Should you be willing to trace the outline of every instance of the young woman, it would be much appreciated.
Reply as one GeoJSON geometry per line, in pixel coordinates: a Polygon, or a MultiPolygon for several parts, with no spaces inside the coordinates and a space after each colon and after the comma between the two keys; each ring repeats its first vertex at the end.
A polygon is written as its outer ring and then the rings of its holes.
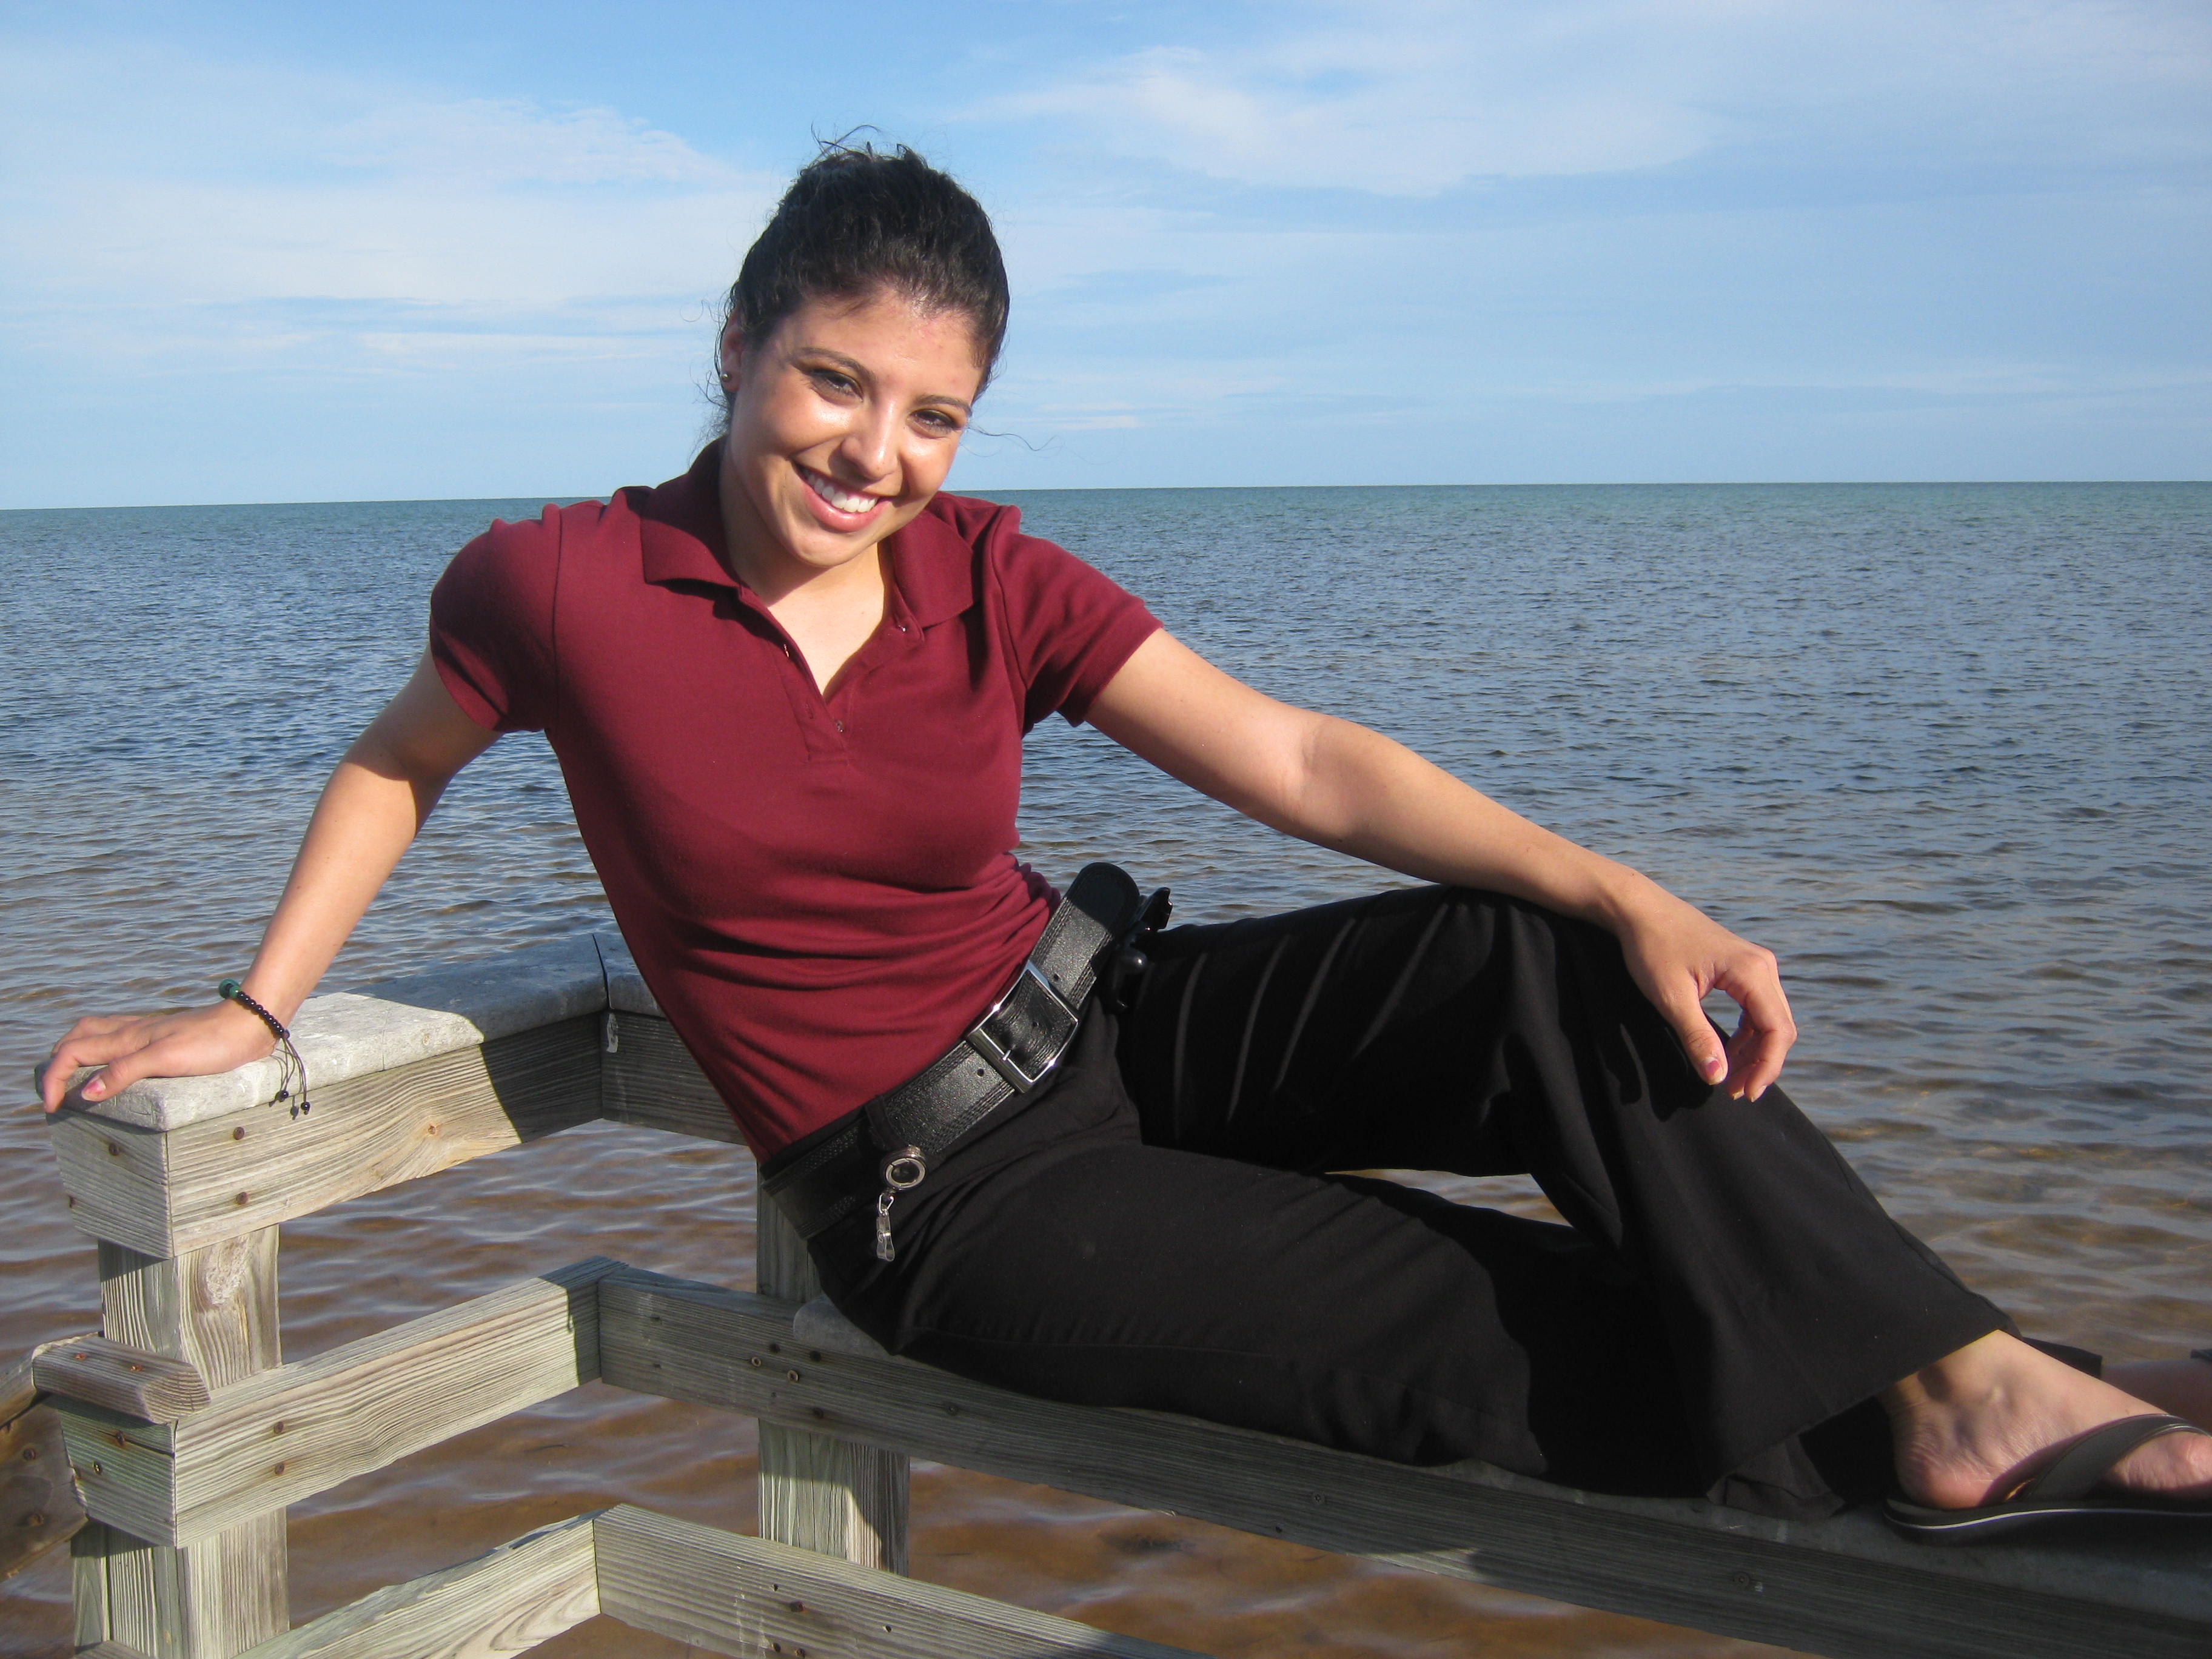
{"type": "Polygon", "coordinates": [[[2160,1410],[2212,1423],[2212,1367],[2191,1360],[2115,1369],[2038,1349],[1885,1215],[1834,1151],[1773,1085],[1796,1034],[1773,959],[1636,872],[1545,832],[1371,731],[1271,701],[1216,670],[1162,630],[1138,600],[992,505],[939,494],[1005,336],[1007,296],[997,247],[981,208],[916,155],[832,149],[802,173],[742,265],[719,344],[727,429],[679,479],[488,531],[438,583],[423,663],[336,769],[239,1000],[172,1015],[82,1019],[56,1047],[41,1083],[51,1111],[86,1066],[93,1101],[149,1075],[217,1072],[260,1056],[311,990],[454,774],[507,730],[547,732],[607,894],[649,985],[731,1109],[841,1308],[893,1350],[1038,1394],[1177,1410],[1415,1462],[1478,1456],[1530,1474],[1613,1491],[1699,1493],[1787,1516],[1824,1513],[1894,1476],[1905,1525],[1990,1529],[2063,1509],[2196,1515],[2212,1497],[2212,1438],[2160,1410]],[[1052,712],[1097,729],[1188,784],[1285,832],[1438,884],[1261,921],[1163,930],[1119,872],[1087,872],[1064,901],[1012,858],[1022,734],[1052,712]],[[1571,1226],[1543,1225],[1334,1171],[1383,1167],[1534,1174],[1571,1226]],[[1699,1005],[1717,988],[1743,1010],[1725,1041],[1699,1005]],[[2013,1489],[2057,1462],[2046,1491],[2013,1489]]]}

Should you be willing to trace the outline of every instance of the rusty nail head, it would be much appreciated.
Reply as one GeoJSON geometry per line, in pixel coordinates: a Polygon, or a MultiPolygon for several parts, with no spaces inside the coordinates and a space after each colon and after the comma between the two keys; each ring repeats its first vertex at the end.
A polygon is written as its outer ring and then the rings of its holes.
{"type": "Polygon", "coordinates": [[[234,1202],[237,1206],[246,1206],[250,1201],[250,1194],[246,1192],[241,1191],[235,1195],[234,1202]]]}
{"type": "Polygon", "coordinates": [[[799,1371],[796,1370],[787,1370],[787,1379],[791,1382],[796,1382],[801,1380],[801,1376],[799,1371]]]}

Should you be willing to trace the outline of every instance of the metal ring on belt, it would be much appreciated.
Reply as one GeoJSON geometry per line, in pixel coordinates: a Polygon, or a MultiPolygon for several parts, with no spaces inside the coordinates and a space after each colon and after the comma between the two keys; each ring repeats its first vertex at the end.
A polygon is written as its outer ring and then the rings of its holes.
{"type": "Polygon", "coordinates": [[[1133,880],[1118,867],[1103,862],[1086,866],[1067,889],[1030,957],[1005,992],[945,1054],[914,1078],[866,1103],[846,1127],[762,1182],[803,1237],[810,1239],[860,1206],[872,1182],[879,1180],[878,1254],[890,1260],[888,1218],[892,1198],[924,1178],[929,1161],[1007,1101],[1030,1094],[1050,1076],[1072,1042],[1103,963],[1164,902],[1164,893],[1143,901],[1133,880]]]}

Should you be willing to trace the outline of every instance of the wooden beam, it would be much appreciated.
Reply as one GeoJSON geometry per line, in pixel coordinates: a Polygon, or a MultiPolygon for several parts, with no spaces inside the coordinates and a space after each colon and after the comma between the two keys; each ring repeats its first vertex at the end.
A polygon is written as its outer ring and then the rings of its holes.
{"type": "MultiPolygon", "coordinates": [[[[111,1641],[154,1659],[226,1659],[289,1625],[285,1517],[280,1510],[234,1525],[179,1549],[107,1526],[87,1526],[72,1541],[74,1596],[78,1642],[111,1641]]],[[[189,1363],[215,1390],[238,1384],[281,1362],[276,1291],[277,1237],[273,1226],[170,1260],[155,1260],[103,1241],[99,1252],[104,1333],[112,1341],[189,1363]]],[[[82,1486],[87,1463],[77,1462],[82,1486]]]]}
{"type": "Polygon", "coordinates": [[[173,1257],[594,1119],[599,1115],[599,1016],[577,1018],[313,1090],[310,1113],[273,1103],[162,1130],[109,1121],[86,1111],[57,1114],[50,1132],[73,1217],[80,1229],[156,1258],[173,1257]]]}
{"type": "Polygon", "coordinates": [[[1417,1469],[1161,1413],[1068,1406],[1011,1393],[896,1358],[869,1358],[797,1344],[791,1304],[734,1291],[708,1291],[629,1270],[601,1284],[602,1377],[617,1385],[719,1407],[994,1474],[1207,1520],[1268,1536],[1844,1659],[2180,1659],[2212,1648],[2212,1586],[2199,1543],[2146,1538],[2100,1547],[1932,1549],[1897,1539],[1864,1512],[1812,1524],[1787,1523],[1701,1503],[1599,1498],[1472,1464],[1417,1469]]]}
{"type": "MultiPolygon", "coordinates": [[[[308,998],[289,1024],[313,1099],[338,1084],[532,1030],[598,1014],[606,1008],[611,974],[594,935],[581,934],[501,952],[490,959],[439,966],[372,988],[368,994],[331,993],[308,998]]],[[[112,1097],[88,1103],[72,1092],[67,1103],[100,1120],[162,1131],[242,1112],[274,1100],[283,1069],[273,1055],[216,1075],[142,1079],[112,1097]]],[[[94,1068],[82,1068],[71,1083],[73,1091],[94,1068]]]]}
{"type": "Polygon", "coordinates": [[[603,1115],[612,1121],[727,1143],[743,1142],[730,1111],[664,1018],[611,1010],[602,1021],[601,1088],[603,1115]]]}
{"type": "Polygon", "coordinates": [[[35,1403],[39,1389],[33,1374],[33,1364],[38,1355],[46,1345],[40,1345],[0,1369],[0,1424],[3,1424],[29,1409],[35,1403]]]}
{"type": "Polygon", "coordinates": [[[195,1364],[89,1335],[70,1342],[45,1345],[34,1361],[34,1375],[40,1389],[133,1417],[157,1422],[173,1422],[186,1413],[204,1409],[211,1399],[207,1383],[195,1364]]]}
{"type": "Polygon", "coordinates": [[[88,1508],[97,1519],[165,1545],[187,1545],[319,1492],[481,1425],[556,1396],[598,1376],[595,1281],[620,1264],[597,1257],[417,1319],[216,1391],[208,1409],[169,1425],[139,1422],[90,1407],[63,1402],[64,1420],[88,1508]]]}
{"type": "Polygon", "coordinates": [[[480,1659],[525,1651],[599,1613],[592,1515],[586,1514],[540,1529],[453,1567],[375,1591],[309,1624],[254,1646],[241,1659],[480,1659]]]}
{"type": "MultiPolygon", "coordinates": [[[[897,1574],[908,1571],[910,1464],[896,1448],[866,1445],[763,1418],[758,1431],[757,1523],[763,1537],[897,1574]]],[[[756,1259],[759,1285],[766,1293],[802,1304],[819,1292],[820,1285],[802,1240],[770,1200],[758,1201],[756,1259]]]]}
{"type": "Polygon", "coordinates": [[[812,1552],[620,1506],[602,1514],[595,1526],[601,1609],[628,1625],[712,1651],[750,1659],[773,1655],[812,1659],[1043,1659],[1051,1655],[1111,1656],[1111,1659],[1194,1659],[1186,1650],[1102,1632],[1079,1624],[853,1565],[812,1552]]]}
{"type": "Polygon", "coordinates": [[[87,1515],[74,1486],[59,1415],[50,1407],[41,1406],[17,1413],[0,1425],[0,1580],[3,1580],[68,1540],[87,1523],[87,1515]]]}

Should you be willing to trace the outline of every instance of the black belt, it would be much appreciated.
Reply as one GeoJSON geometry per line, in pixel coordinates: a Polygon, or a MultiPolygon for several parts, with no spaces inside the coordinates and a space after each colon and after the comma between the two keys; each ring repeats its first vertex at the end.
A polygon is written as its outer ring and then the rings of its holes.
{"type": "Polygon", "coordinates": [[[876,1255],[887,1261],[894,1257],[888,1217],[896,1194],[921,1182],[932,1159],[1007,1101],[1032,1093],[1051,1075],[1071,1042],[1101,968],[1141,929],[1164,921],[1168,897],[1164,890],[1144,900],[1131,877],[1110,863],[1094,863],[1083,869],[1066,892],[1020,973],[991,1007],[944,1055],[908,1081],[868,1101],[839,1130],[784,1167],[763,1172],[762,1184],[802,1237],[808,1240],[850,1213],[876,1191],[876,1255]]]}

